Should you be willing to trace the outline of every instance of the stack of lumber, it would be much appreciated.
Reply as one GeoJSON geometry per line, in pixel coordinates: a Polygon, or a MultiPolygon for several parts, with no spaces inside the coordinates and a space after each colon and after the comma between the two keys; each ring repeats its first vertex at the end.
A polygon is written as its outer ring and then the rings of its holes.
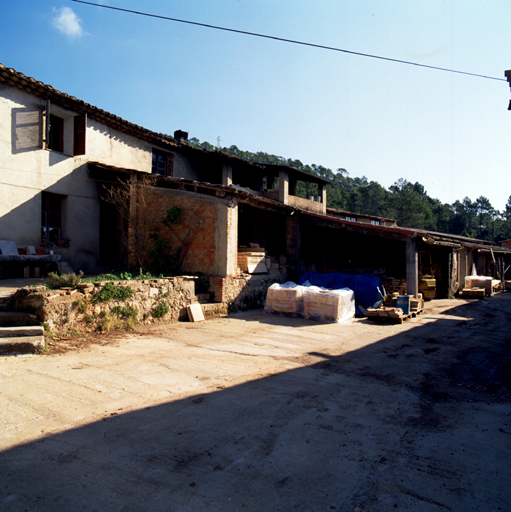
{"type": "Polygon", "coordinates": [[[244,272],[252,274],[255,273],[267,273],[265,248],[239,248],[237,260],[238,266],[244,272]]]}
{"type": "Polygon", "coordinates": [[[368,317],[370,320],[389,321],[395,321],[402,324],[404,318],[405,318],[409,315],[404,315],[401,308],[393,307],[383,307],[378,309],[369,308],[367,309],[368,313],[368,317]]]}
{"type": "Polygon", "coordinates": [[[413,297],[411,297],[410,302],[410,311],[413,315],[414,312],[416,314],[421,313],[424,307],[424,299],[422,298],[422,294],[418,294],[419,296],[417,299],[413,297]]]}
{"type": "Polygon", "coordinates": [[[467,299],[484,299],[485,295],[485,289],[483,288],[479,288],[475,287],[473,288],[463,288],[463,289],[460,293],[460,297],[467,299]]]}
{"type": "Polygon", "coordinates": [[[399,279],[393,278],[391,277],[386,283],[387,289],[389,294],[397,293],[402,295],[406,294],[407,289],[406,284],[406,280],[404,279],[399,279]]]}
{"type": "Polygon", "coordinates": [[[384,303],[384,306],[389,307],[397,307],[397,298],[400,294],[397,292],[393,292],[386,296],[384,303]]]}

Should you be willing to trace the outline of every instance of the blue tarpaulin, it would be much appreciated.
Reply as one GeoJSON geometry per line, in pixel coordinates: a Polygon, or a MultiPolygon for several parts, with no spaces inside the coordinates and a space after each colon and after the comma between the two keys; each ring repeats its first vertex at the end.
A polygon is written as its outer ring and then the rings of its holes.
{"type": "Polygon", "coordinates": [[[332,289],[348,288],[353,290],[355,298],[357,315],[362,313],[358,306],[359,304],[366,308],[375,308],[379,306],[384,299],[383,295],[384,291],[381,279],[377,276],[367,275],[336,273],[318,274],[320,273],[304,273],[297,283],[301,285],[307,281],[312,285],[332,289]]]}

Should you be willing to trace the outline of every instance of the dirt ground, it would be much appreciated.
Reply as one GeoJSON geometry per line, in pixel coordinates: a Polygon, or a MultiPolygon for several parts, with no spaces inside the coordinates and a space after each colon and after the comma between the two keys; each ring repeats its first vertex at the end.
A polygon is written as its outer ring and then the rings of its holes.
{"type": "Polygon", "coordinates": [[[506,293],[481,301],[443,300],[428,302],[423,314],[400,325],[376,325],[364,319],[341,325],[270,316],[258,311],[195,323],[160,324],[128,334],[55,340],[49,354],[0,357],[0,510],[5,511],[148,511],[359,511],[511,511],[511,334],[511,294],[506,293]]]}

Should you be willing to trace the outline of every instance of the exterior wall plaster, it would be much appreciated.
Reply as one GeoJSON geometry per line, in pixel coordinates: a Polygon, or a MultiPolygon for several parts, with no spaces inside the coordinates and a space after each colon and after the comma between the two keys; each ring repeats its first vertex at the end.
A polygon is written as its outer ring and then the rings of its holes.
{"type": "Polygon", "coordinates": [[[41,237],[41,191],[64,195],[62,236],[71,238],[70,248],[54,247],[55,253],[62,254],[62,261],[67,261],[77,270],[94,271],[99,259],[99,206],[98,185],[89,172],[87,162],[94,161],[150,173],[151,169],[152,145],[88,118],[86,133],[86,155],[71,157],[73,138],[73,113],[51,104],[51,111],[64,118],[65,140],[64,153],[42,149],[42,113],[46,106],[46,101],[2,83],[0,87],[0,131],[3,135],[0,144],[1,179],[0,196],[0,239],[14,240],[21,249],[31,244],[38,248],[41,237]]]}

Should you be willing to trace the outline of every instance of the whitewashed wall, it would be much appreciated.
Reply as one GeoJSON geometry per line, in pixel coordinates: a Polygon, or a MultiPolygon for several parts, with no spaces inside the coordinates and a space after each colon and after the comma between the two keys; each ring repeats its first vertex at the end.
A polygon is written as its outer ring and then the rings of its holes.
{"type": "MultiPolygon", "coordinates": [[[[63,211],[63,235],[71,238],[71,247],[67,249],[57,248],[56,252],[62,254],[62,259],[69,262],[77,270],[94,271],[99,259],[99,213],[98,184],[89,173],[87,162],[92,161],[151,173],[152,145],[90,119],[87,120],[86,137],[86,155],[72,157],[72,122],[68,122],[66,127],[64,154],[42,149],[42,112],[45,108],[45,101],[8,85],[0,83],[0,239],[14,240],[20,248],[29,245],[39,246],[41,229],[41,192],[45,191],[66,196],[63,211]]],[[[72,120],[74,113],[52,105],[51,110],[65,119],[72,120]]]]}

